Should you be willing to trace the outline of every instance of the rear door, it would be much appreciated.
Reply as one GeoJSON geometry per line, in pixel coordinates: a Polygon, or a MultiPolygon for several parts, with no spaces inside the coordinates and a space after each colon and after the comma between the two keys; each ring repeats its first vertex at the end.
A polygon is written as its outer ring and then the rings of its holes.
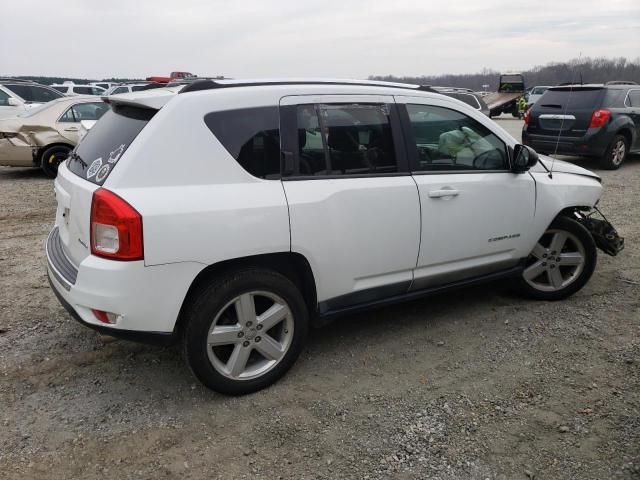
{"type": "Polygon", "coordinates": [[[419,200],[415,183],[408,173],[396,108],[391,96],[346,95],[322,96],[291,96],[282,98],[280,106],[283,158],[283,184],[289,207],[292,251],[301,253],[309,260],[316,279],[320,311],[327,311],[405,293],[410,286],[419,248],[420,224],[419,200]]]}
{"type": "Polygon", "coordinates": [[[600,108],[604,91],[602,87],[556,87],[545,92],[541,98],[537,101],[530,114],[530,121],[527,129],[528,133],[553,136],[561,135],[571,137],[581,137],[585,135],[589,127],[593,111],[600,108]]]}

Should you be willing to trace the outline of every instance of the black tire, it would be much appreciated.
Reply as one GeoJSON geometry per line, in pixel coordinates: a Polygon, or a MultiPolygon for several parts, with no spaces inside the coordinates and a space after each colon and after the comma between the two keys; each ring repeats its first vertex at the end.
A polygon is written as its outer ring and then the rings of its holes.
{"type": "MultiPolygon", "coordinates": [[[[184,330],[183,343],[185,359],[194,375],[207,387],[220,393],[231,395],[242,395],[258,391],[274,383],[288,371],[297,359],[304,345],[308,332],[309,316],[306,304],[299,290],[289,279],[274,271],[261,269],[243,269],[216,278],[196,291],[190,296],[185,313],[186,326],[184,330]],[[219,371],[210,359],[210,349],[216,348],[208,345],[207,341],[212,324],[219,315],[224,315],[233,300],[243,294],[256,291],[267,292],[276,296],[286,302],[292,317],[293,331],[288,348],[280,360],[269,370],[255,378],[245,379],[230,378],[219,371]]],[[[260,341],[260,337],[251,337],[247,334],[243,340],[260,341]]],[[[267,335],[268,329],[261,334],[267,335]]]]}
{"type": "Polygon", "coordinates": [[[619,134],[614,136],[610,144],[607,148],[604,155],[600,160],[600,165],[602,169],[613,170],[618,169],[623,164],[627,157],[629,149],[629,145],[625,136],[619,134]]]}
{"type": "MultiPolygon", "coordinates": [[[[575,293],[585,285],[593,274],[597,261],[597,252],[595,243],[591,235],[587,229],[575,220],[564,216],[559,216],[551,224],[539,242],[544,242],[550,231],[568,232],[571,236],[571,243],[579,242],[584,253],[584,263],[581,271],[564,287],[551,291],[546,291],[536,288],[524,278],[525,272],[517,277],[516,286],[517,290],[522,294],[533,299],[553,301],[563,299],[575,293]]],[[[532,254],[527,260],[527,268],[540,260],[533,256],[533,251],[532,254]]],[[[557,260],[558,257],[551,257],[557,260]]],[[[557,267],[559,271],[561,267],[557,267]]]]}
{"type": "Polygon", "coordinates": [[[58,145],[49,147],[42,152],[40,164],[41,168],[47,177],[52,178],[56,177],[59,164],[63,162],[68,156],[72,149],[70,147],[62,145],[58,145]]]}

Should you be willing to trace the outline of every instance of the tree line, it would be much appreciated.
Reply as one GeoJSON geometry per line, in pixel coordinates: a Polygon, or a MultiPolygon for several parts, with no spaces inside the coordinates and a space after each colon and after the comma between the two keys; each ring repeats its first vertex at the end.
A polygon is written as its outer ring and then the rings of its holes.
{"type": "MultiPolygon", "coordinates": [[[[522,72],[527,86],[544,85],[557,85],[565,83],[604,83],[608,81],[618,80],[633,81],[640,84],[640,57],[633,60],[628,60],[624,57],[614,58],[586,58],[573,59],[566,62],[554,62],[532,68],[522,72]]],[[[484,85],[489,85],[488,90],[497,90],[500,72],[485,67],[481,72],[470,74],[449,74],[413,77],[409,76],[381,75],[370,76],[369,80],[377,80],[425,85],[461,87],[476,90],[482,90],[484,85]]]]}

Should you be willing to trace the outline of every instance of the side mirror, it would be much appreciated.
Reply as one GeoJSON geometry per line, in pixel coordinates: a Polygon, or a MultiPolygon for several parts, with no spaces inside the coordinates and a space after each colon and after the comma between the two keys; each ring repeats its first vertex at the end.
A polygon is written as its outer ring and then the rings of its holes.
{"type": "Polygon", "coordinates": [[[7,100],[7,104],[10,106],[20,106],[21,104],[17,99],[13,97],[9,97],[7,100]]]}
{"type": "Polygon", "coordinates": [[[525,172],[535,165],[538,161],[538,154],[531,147],[521,144],[517,144],[514,148],[514,158],[512,166],[512,171],[515,173],[521,173],[525,172]]]}

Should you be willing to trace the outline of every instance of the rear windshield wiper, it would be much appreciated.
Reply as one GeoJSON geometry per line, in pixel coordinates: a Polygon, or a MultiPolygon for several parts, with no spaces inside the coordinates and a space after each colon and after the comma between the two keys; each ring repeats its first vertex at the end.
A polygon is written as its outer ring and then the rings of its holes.
{"type": "Polygon", "coordinates": [[[557,108],[562,108],[562,105],[556,104],[544,104],[540,106],[544,107],[557,108]]]}
{"type": "Polygon", "coordinates": [[[69,158],[72,160],[76,160],[80,162],[83,167],[83,169],[88,167],[88,164],[74,151],[73,151],[69,154],[69,158]]]}

